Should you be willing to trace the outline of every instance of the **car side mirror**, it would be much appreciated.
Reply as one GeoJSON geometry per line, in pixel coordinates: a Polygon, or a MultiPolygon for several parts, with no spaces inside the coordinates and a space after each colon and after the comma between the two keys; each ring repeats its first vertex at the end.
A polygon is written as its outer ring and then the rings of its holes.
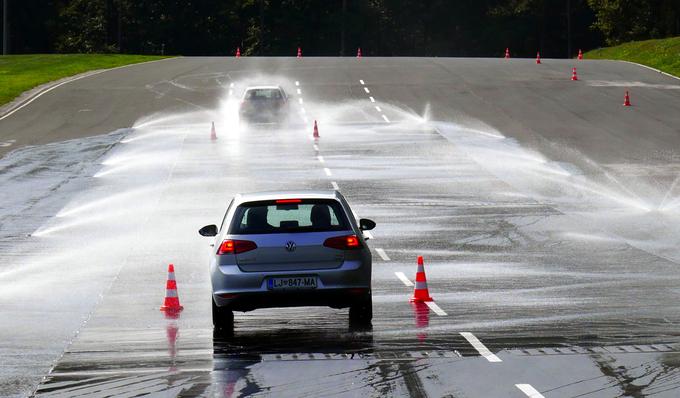
{"type": "Polygon", "coordinates": [[[364,231],[371,230],[375,228],[376,224],[375,222],[369,219],[363,219],[363,218],[359,220],[359,225],[361,230],[364,231]]]}
{"type": "Polygon", "coordinates": [[[198,231],[200,235],[209,237],[213,237],[217,235],[218,233],[218,229],[216,225],[208,225],[203,227],[198,231]]]}

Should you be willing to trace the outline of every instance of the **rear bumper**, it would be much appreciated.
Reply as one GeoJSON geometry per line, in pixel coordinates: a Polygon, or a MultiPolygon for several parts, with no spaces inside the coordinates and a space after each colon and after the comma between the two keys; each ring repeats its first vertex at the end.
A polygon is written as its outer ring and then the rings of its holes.
{"type": "Polygon", "coordinates": [[[345,261],[341,267],[332,269],[266,272],[243,272],[236,265],[226,266],[218,266],[213,262],[211,266],[211,277],[213,297],[217,305],[239,311],[248,311],[260,308],[301,306],[328,306],[336,308],[344,308],[350,306],[370,292],[371,280],[371,262],[356,261],[345,261]],[[272,277],[287,277],[290,276],[316,276],[318,281],[317,288],[313,289],[299,290],[276,291],[267,289],[267,280],[272,277]]]}
{"type": "Polygon", "coordinates": [[[262,308],[285,307],[314,306],[326,306],[334,308],[345,308],[361,302],[366,296],[370,294],[370,288],[367,287],[363,288],[337,289],[325,289],[301,290],[281,292],[269,292],[245,293],[230,295],[230,298],[224,298],[217,294],[214,295],[214,299],[217,305],[221,307],[226,307],[232,310],[244,312],[262,308]]]}
{"type": "Polygon", "coordinates": [[[240,111],[239,114],[241,121],[277,121],[286,118],[287,112],[283,110],[263,110],[261,111],[240,111]]]}

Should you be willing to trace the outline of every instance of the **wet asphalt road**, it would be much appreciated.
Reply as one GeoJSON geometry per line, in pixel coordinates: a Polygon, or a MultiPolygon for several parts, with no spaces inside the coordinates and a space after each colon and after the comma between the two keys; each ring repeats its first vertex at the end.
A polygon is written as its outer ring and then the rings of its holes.
{"type": "Polygon", "coordinates": [[[37,388],[37,396],[135,396],[149,393],[167,396],[387,396],[524,397],[534,389],[547,397],[678,396],[678,284],[680,187],[676,188],[680,142],[680,82],[628,63],[545,60],[539,67],[528,60],[421,59],[252,59],[182,58],[103,73],[56,89],[0,123],[0,139],[16,139],[16,144],[58,142],[17,151],[1,160],[3,185],[12,188],[1,220],[3,311],[11,321],[0,331],[3,377],[1,393],[23,395],[37,388]],[[318,308],[263,310],[237,315],[234,336],[212,335],[207,262],[210,241],[197,235],[198,227],[219,221],[231,196],[237,192],[299,188],[328,189],[339,188],[359,215],[379,223],[369,243],[373,251],[374,322],[371,330],[349,330],[346,311],[318,308]],[[295,104],[288,126],[239,128],[232,114],[241,89],[254,82],[283,84],[295,104]],[[430,290],[440,310],[408,303],[417,255],[424,256],[430,290]],[[167,264],[174,263],[184,312],[175,320],[160,314],[167,264]],[[624,89],[632,89],[634,108],[621,107],[624,89]],[[319,119],[321,138],[313,142],[309,125],[319,119]],[[571,64],[578,66],[581,81],[569,81],[571,64]],[[218,141],[209,140],[210,121],[216,121],[218,141]],[[50,292],[47,302],[36,300],[34,292],[50,292]],[[130,127],[111,136],[86,137],[130,127]]]}

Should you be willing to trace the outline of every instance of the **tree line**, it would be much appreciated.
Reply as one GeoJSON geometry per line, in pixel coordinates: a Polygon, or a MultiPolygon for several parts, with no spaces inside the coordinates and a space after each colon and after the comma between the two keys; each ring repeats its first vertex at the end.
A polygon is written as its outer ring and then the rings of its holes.
{"type": "Polygon", "coordinates": [[[294,55],[297,47],[302,47],[305,54],[324,56],[353,55],[360,46],[364,55],[403,56],[500,56],[507,46],[516,56],[532,56],[539,50],[544,57],[568,57],[579,51],[634,40],[666,37],[680,34],[680,0],[229,0],[1,0],[8,2],[9,43],[11,53],[116,53],[214,55],[233,54],[238,46],[244,55],[294,55]]]}

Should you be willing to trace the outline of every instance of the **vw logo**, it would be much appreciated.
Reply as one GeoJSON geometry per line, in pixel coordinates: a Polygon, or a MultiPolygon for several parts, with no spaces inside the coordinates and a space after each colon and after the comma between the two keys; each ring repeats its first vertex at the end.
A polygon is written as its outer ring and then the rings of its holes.
{"type": "Polygon", "coordinates": [[[285,246],[285,248],[288,252],[292,252],[296,250],[296,243],[292,241],[288,241],[285,246]]]}

